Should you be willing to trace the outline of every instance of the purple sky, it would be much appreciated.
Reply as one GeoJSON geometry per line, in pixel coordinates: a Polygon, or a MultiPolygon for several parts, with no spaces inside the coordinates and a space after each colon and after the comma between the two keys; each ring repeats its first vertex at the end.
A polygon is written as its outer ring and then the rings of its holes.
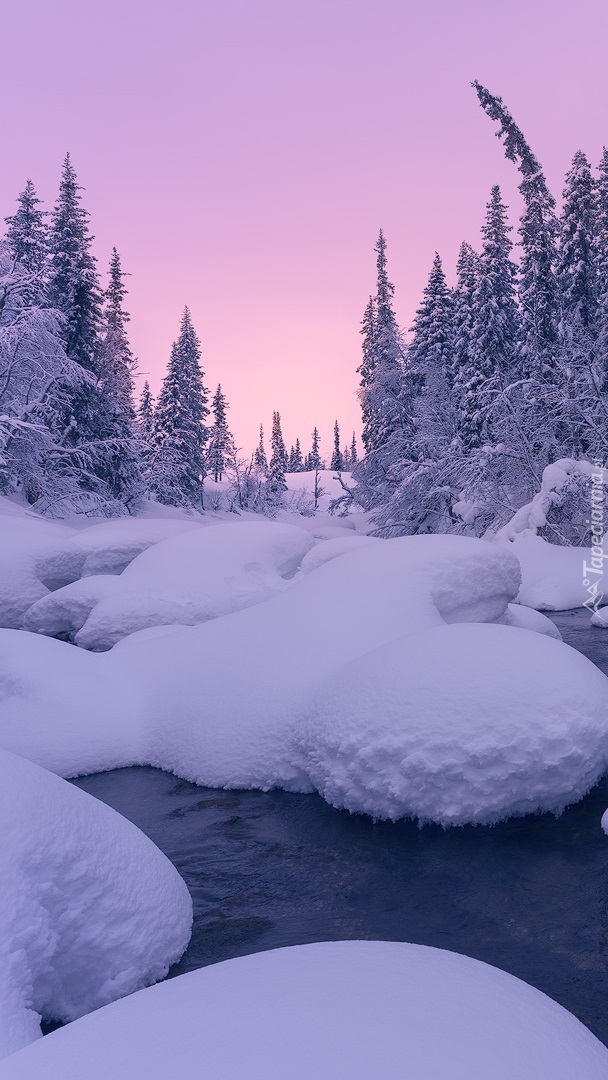
{"type": "Polygon", "coordinates": [[[318,424],[327,452],[336,415],[346,436],[359,426],[355,369],[359,361],[359,322],[375,277],[373,247],[380,225],[386,233],[398,318],[406,328],[411,322],[436,248],[442,255],[451,281],[460,239],[477,242],[490,187],[498,182],[511,208],[519,213],[516,169],[508,162],[468,83],[475,77],[504,98],[544,165],[556,195],[573,153],[580,145],[596,163],[608,136],[608,4],[603,0],[513,0],[502,6],[487,0],[443,0],[426,4],[397,0],[195,0],[105,0],[22,0],[3,9],[1,216],[13,212],[15,196],[29,175],[47,201],[54,201],[62,158],[68,148],[85,190],[103,271],[114,243],[130,278],[131,341],[156,391],[186,302],[203,344],[206,381],[213,388],[220,380],[232,406],[230,417],[240,446],[251,449],[260,421],[269,430],[273,408],[280,409],[288,442],[299,435],[307,449],[311,425],[318,424]]]}

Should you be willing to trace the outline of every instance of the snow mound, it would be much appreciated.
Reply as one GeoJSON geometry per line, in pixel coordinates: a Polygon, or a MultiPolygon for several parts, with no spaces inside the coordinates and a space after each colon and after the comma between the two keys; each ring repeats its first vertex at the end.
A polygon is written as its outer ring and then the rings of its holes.
{"type": "Polygon", "coordinates": [[[68,542],[74,530],[25,513],[8,514],[2,513],[0,532],[0,626],[17,629],[21,627],[25,613],[32,604],[47,595],[48,591],[62,587],[79,577],[85,560],[84,554],[76,549],[68,549],[68,542]]]}
{"type": "Polygon", "coordinates": [[[303,559],[300,568],[303,573],[307,574],[329,561],[367,545],[381,543],[382,541],[371,537],[360,535],[351,535],[343,535],[325,540],[317,544],[303,559]]]}
{"type": "Polygon", "coordinates": [[[507,546],[517,557],[521,565],[522,583],[517,599],[520,604],[540,610],[555,611],[566,610],[583,606],[590,597],[585,584],[584,563],[591,560],[591,549],[552,545],[527,530],[517,535],[507,546]]]}
{"type": "Polygon", "coordinates": [[[0,750],[0,818],[3,836],[0,858],[3,910],[0,925],[0,1056],[12,1053],[40,1036],[39,1018],[69,1021],[163,977],[187,947],[192,923],[192,907],[188,889],[170,862],[143,833],[110,808],[34,764],[0,750]]]}
{"type": "Polygon", "coordinates": [[[32,632],[50,635],[62,634],[71,637],[82,627],[94,607],[101,601],[119,590],[119,578],[110,574],[85,577],[44,596],[30,607],[23,617],[23,628],[32,632]]]}
{"type": "Polygon", "coordinates": [[[604,606],[595,611],[591,618],[591,625],[604,628],[608,627],[608,606],[604,606]]]}
{"type": "Polygon", "coordinates": [[[163,519],[122,518],[103,522],[85,529],[73,535],[71,542],[85,553],[83,576],[95,575],[120,574],[133,559],[146,549],[157,543],[203,525],[205,519],[163,519]]]}
{"type": "Polygon", "coordinates": [[[575,1017],[538,990],[497,968],[459,954],[428,947],[395,942],[349,941],[298,946],[241,957],[191,972],[117,1002],[53,1034],[6,1060],[0,1070],[1,1080],[83,1080],[131,1080],[135,1077],[202,1076],[224,1080],[284,1078],[291,1080],[369,1080],[376,1077],[428,1080],[608,1080],[608,1051],[575,1017]]]}
{"type": "Polygon", "coordinates": [[[0,744],[6,749],[21,755],[58,774],[68,777],[146,762],[143,720],[140,714],[140,695],[128,672],[116,670],[97,662],[100,658],[58,640],[21,631],[0,630],[0,744]]]}
{"type": "Polygon", "coordinates": [[[301,744],[308,774],[315,788],[334,806],[380,818],[413,817],[446,825],[495,822],[508,817],[539,811],[557,812],[583,796],[604,772],[608,759],[608,680],[593,663],[568,646],[536,633],[507,626],[451,625],[395,640],[343,669],[322,691],[316,711],[303,725],[301,744]]]}
{"type": "Polygon", "coordinates": [[[560,641],[562,640],[561,633],[551,619],[534,609],[518,604],[509,604],[507,609],[503,616],[495,622],[502,624],[531,630],[548,636],[560,641]]]}
{"type": "Polygon", "coordinates": [[[296,572],[302,559],[314,542],[308,533],[296,527],[268,522],[238,522],[188,531],[150,547],[135,559],[120,576],[118,590],[95,606],[76,638],[76,643],[83,648],[98,651],[109,649],[124,636],[154,625],[167,624],[194,625],[258,603],[286,588],[286,580],[296,572]]]}

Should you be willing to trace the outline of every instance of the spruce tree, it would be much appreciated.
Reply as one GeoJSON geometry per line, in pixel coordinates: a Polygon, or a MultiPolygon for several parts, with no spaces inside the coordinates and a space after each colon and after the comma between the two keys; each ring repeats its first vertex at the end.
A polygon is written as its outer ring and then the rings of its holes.
{"type": "Polygon", "coordinates": [[[146,445],[150,445],[152,441],[154,430],[154,401],[150,389],[148,380],[146,380],[141,393],[138,411],[138,422],[143,441],[146,445]]]}
{"type": "Polygon", "coordinates": [[[501,374],[503,385],[518,377],[519,373],[518,343],[519,337],[519,316],[515,291],[516,267],[511,259],[512,245],[509,235],[511,228],[507,222],[507,210],[502,202],[499,186],[492,189],[485,222],[481,230],[483,239],[482,250],[478,265],[477,282],[474,297],[473,354],[476,360],[477,371],[488,376],[501,374]]]}
{"type": "Polygon", "coordinates": [[[414,379],[420,387],[429,390],[439,381],[449,388],[454,381],[454,350],[453,298],[447,285],[440,256],[436,252],[427,284],[424,290],[422,303],[416,314],[412,330],[413,337],[408,352],[409,377],[414,379]]]}
{"type": "Polygon", "coordinates": [[[381,229],[375,246],[377,275],[376,294],[372,304],[368,304],[363,322],[364,356],[361,367],[362,381],[361,399],[363,414],[366,451],[371,452],[381,448],[403,425],[402,385],[403,379],[403,343],[393,307],[394,285],[389,281],[387,264],[386,241],[381,229]]]}
{"type": "Polygon", "coordinates": [[[497,137],[504,139],[506,157],[517,164],[522,177],[519,188],[524,200],[524,211],[520,225],[522,252],[520,271],[519,297],[523,323],[523,353],[528,371],[545,371],[549,376],[553,369],[558,317],[558,299],[555,269],[557,224],[555,214],[555,201],[549,190],[541,167],[527,142],[500,98],[491,94],[477,82],[473,82],[481,105],[490,118],[499,122],[500,126],[497,137]]]}
{"type": "Polygon", "coordinates": [[[295,446],[291,450],[289,458],[289,472],[294,473],[303,472],[303,461],[300,442],[299,438],[296,438],[295,446]]]}
{"type": "Polygon", "coordinates": [[[340,445],[340,432],[337,418],[334,425],[334,438],[333,451],[330,466],[331,469],[338,472],[342,471],[344,467],[343,457],[340,445]]]}
{"type": "Polygon", "coordinates": [[[104,298],[103,329],[96,362],[98,371],[97,398],[98,410],[96,420],[98,439],[106,444],[96,472],[107,485],[111,495],[131,509],[142,491],[141,462],[141,444],[136,435],[136,420],[133,399],[133,381],[135,362],[129,343],[126,328],[130,317],[124,306],[126,291],[119,253],[113,248],[109,271],[109,284],[104,298]]]}
{"type": "Polygon", "coordinates": [[[317,427],[315,425],[312,435],[312,447],[307,460],[307,471],[313,471],[321,468],[320,447],[320,439],[317,427]]]}
{"type": "Polygon", "coordinates": [[[45,222],[46,212],[37,209],[41,204],[32,181],[28,179],[25,187],[18,197],[18,208],[15,214],[5,219],[7,226],[6,239],[11,256],[31,275],[42,275],[46,267],[48,248],[48,230],[45,222]]]}
{"type": "Polygon", "coordinates": [[[584,153],[579,150],[574,155],[571,168],[567,174],[560,225],[559,248],[557,270],[561,296],[562,314],[562,337],[567,342],[595,330],[598,292],[597,281],[598,258],[596,248],[596,192],[589,162],[584,153]]]}
{"type": "Polygon", "coordinates": [[[352,470],[358,462],[358,456],[356,438],[355,433],[353,430],[352,438],[349,455],[349,465],[352,470]]]}
{"type": "Polygon", "coordinates": [[[49,286],[49,301],[51,306],[60,311],[65,320],[65,343],[67,355],[88,371],[97,376],[96,356],[101,324],[101,295],[96,268],[96,261],[90,250],[93,239],[89,231],[89,215],[81,204],[80,187],[68,153],[63,164],[58,200],[53,212],[49,241],[51,260],[49,286]]]}
{"type": "Polygon", "coordinates": [[[268,490],[271,503],[277,505],[281,502],[283,494],[287,489],[285,477],[287,466],[287,455],[281,429],[281,421],[279,411],[274,411],[271,435],[271,455],[268,474],[268,490]]]}
{"type": "Polygon", "coordinates": [[[372,391],[375,363],[375,346],[376,320],[374,299],[371,295],[365,309],[360,332],[362,336],[362,359],[357,371],[360,375],[360,389],[359,394],[362,414],[363,430],[362,436],[365,449],[371,451],[374,447],[374,415],[372,401],[372,391]]]}
{"type": "Polygon", "coordinates": [[[260,424],[260,433],[258,445],[254,453],[254,466],[263,473],[266,474],[268,470],[268,463],[264,443],[264,437],[263,426],[260,424]]]}
{"type": "Polygon", "coordinates": [[[595,245],[597,260],[597,296],[598,300],[596,353],[599,369],[597,377],[598,384],[603,393],[608,392],[608,148],[604,147],[598,171],[597,194],[596,240],[595,245]]]}
{"type": "Polygon", "coordinates": [[[459,435],[464,449],[469,450],[478,445],[481,437],[482,417],[479,394],[485,376],[478,369],[475,351],[475,309],[479,263],[479,257],[468,243],[462,242],[457,263],[457,284],[454,294],[454,323],[453,350],[454,396],[458,413],[457,423],[459,435]]]}
{"type": "Polygon", "coordinates": [[[210,433],[207,455],[207,471],[213,478],[215,482],[221,481],[228,466],[230,459],[234,454],[234,442],[227,424],[226,412],[228,407],[225,396],[222,391],[219,384],[214,395],[211,408],[213,423],[210,433]]]}
{"type": "Polygon", "coordinates": [[[205,420],[209,413],[207,403],[208,393],[203,383],[203,372],[200,365],[201,352],[199,340],[192,324],[190,313],[186,306],[182,317],[179,337],[173,345],[166,375],[159,395],[155,412],[155,440],[157,447],[155,475],[152,482],[160,501],[173,505],[200,507],[202,503],[202,481],[204,474],[204,454],[208,436],[205,420]]]}

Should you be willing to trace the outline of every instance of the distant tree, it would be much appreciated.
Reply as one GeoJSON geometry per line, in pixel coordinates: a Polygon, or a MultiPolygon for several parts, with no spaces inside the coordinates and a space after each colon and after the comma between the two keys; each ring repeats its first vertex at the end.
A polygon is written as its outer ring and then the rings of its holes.
{"type": "Polygon", "coordinates": [[[401,393],[402,388],[404,351],[401,333],[397,323],[393,306],[394,286],[388,279],[386,240],[381,229],[375,248],[376,255],[377,279],[376,296],[368,302],[362,324],[363,344],[363,356],[360,368],[361,380],[360,397],[363,415],[364,431],[364,444],[368,452],[376,450],[383,446],[402,425],[403,407],[401,393]]]}
{"type": "Polygon", "coordinates": [[[279,412],[275,411],[273,415],[271,438],[271,455],[268,474],[268,488],[271,501],[277,505],[282,501],[283,493],[288,490],[285,478],[288,460],[281,428],[281,420],[279,412]]]}
{"type": "Polygon", "coordinates": [[[264,437],[263,426],[260,424],[260,431],[259,442],[254,454],[254,466],[265,474],[268,469],[268,463],[264,443],[264,437]]]}
{"type": "Polygon", "coordinates": [[[140,399],[138,411],[138,420],[141,434],[145,443],[149,445],[152,441],[154,429],[154,401],[150,389],[148,380],[145,380],[140,399]]]}
{"type": "Polygon", "coordinates": [[[339,472],[343,471],[344,465],[343,456],[340,447],[340,432],[337,418],[334,425],[334,438],[333,451],[330,466],[332,470],[339,472]]]}
{"type": "Polygon", "coordinates": [[[320,449],[320,439],[317,427],[315,426],[313,430],[312,439],[312,448],[307,459],[307,471],[319,470],[321,466],[320,449]]]}
{"type": "Polygon", "coordinates": [[[349,456],[349,465],[352,470],[358,461],[357,443],[356,442],[355,432],[353,431],[352,439],[350,447],[349,456]]]}
{"type": "Polygon", "coordinates": [[[293,473],[297,473],[303,471],[304,464],[302,456],[301,447],[299,438],[296,438],[295,446],[290,449],[288,472],[293,473]]]}
{"type": "Polygon", "coordinates": [[[204,456],[208,435],[205,420],[209,413],[207,404],[208,394],[203,382],[203,373],[200,363],[201,354],[200,343],[193,327],[189,310],[186,306],[182,316],[179,337],[172,347],[168,368],[158,399],[155,411],[155,436],[156,450],[153,480],[153,486],[160,501],[172,505],[198,507],[202,506],[202,483],[204,472],[204,456]]]}
{"type": "Polygon", "coordinates": [[[213,478],[217,482],[222,480],[231,460],[235,457],[234,441],[228,427],[226,413],[228,406],[219,384],[213,398],[211,409],[214,421],[210,433],[209,445],[207,453],[207,471],[213,478]]]}

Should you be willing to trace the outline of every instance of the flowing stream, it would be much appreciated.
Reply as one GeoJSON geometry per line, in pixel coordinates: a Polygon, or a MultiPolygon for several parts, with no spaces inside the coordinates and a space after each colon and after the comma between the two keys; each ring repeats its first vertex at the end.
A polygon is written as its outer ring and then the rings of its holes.
{"type": "MultiPolygon", "coordinates": [[[[490,827],[443,828],[406,822],[379,823],[330,808],[319,796],[280,792],[226,791],[201,788],[156,769],[136,767],[84,777],[73,782],[129,818],[167,854],[187,883],[194,901],[195,921],[190,947],[170,976],[246,953],[315,941],[360,938],[410,941],[458,951],[494,964],[538,987],[574,1013],[608,1046],[608,839],[600,828],[600,817],[608,805],[608,784],[605,779],[581,802],[560,816],[534,815],[490,827]]],[[[588,613],[577,611],[553,616],[566,641],[587,655],[608,675],[608,630],[590,628],[588,613]]]]}

